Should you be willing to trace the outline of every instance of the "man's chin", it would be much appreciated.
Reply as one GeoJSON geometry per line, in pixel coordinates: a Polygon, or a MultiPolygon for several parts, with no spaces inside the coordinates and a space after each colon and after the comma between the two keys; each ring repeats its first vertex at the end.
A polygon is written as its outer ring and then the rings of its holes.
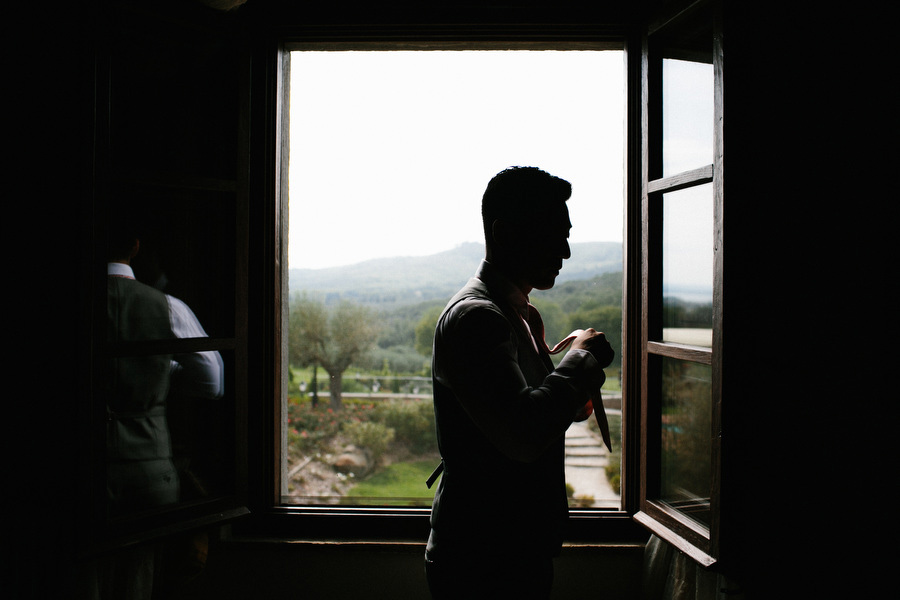
{"type": "Polygon", "coordinates": [[[547,290],[551,288],[555,285],[555,281],[558,274],[558,272],[550,276],[550,275],[543,277],[538,281],[534,283],[533,288],[539,290],[547,290]]]}

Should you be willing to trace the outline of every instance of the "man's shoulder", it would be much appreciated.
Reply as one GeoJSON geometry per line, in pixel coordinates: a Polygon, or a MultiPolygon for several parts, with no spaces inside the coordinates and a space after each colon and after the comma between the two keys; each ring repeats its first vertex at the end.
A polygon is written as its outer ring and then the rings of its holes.
{"type": "Polygon", "coordinates": [[[161,302],[165,302],[166,294],[154,287],[138,280],[131,278],[110,276],[108,279],[108,287],[117,289],[124,293],[144,300],[161,302]]]}
{"type": "Polygon", "coordinates": [[[492,295],[489,288],[481,281],[473,279],[456,294],[446,307],[439,321],[439,328],[456,330],[458,332],[483,333],[488,330],[506,330],[509,326],[504,310],[492,295]]]}
{"type": "Polygon", "coordinates": [[[456,313],[478,307],[491,308],[491,307],[499,309],[488,287],[481,280],[473,278],[455,294],[448,303],[445,308],[444,313],[456,313]]]}

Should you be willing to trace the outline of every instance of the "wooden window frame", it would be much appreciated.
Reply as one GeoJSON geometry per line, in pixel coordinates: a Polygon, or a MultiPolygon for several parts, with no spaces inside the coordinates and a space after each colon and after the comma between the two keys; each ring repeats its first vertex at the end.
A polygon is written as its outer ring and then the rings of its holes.
{"type": "Polygon", "coordinates": [[[212,527],[249,514],[247,482],[247,438],[248,372],[248,296],[249,198],[248,194],[249,136],[247,122],[249,63],[234,42],[186,14],[169,21],[156,15],[137,15],[125,7],[109,7],[96,47],[94,86],[96,112],[93,160],[94,195],[91,206],[91,257],[89,318],[91,345],[85,352],[90,361],[91,379],[86,387],[87,401],[81,413],[82,437],[81,467],[88,475],[80,493],[84,517],[79,523],[77,549],[83,556],[97,555],[129,545],[163,539],[187,531],[212,527]],[[220,433],[230,440],[233,461],[229,461],[224,490],[213,491],[208,497],[114,518],[106,514],[105,427],[107,415],[103,391],[106,361],[111,358],[200,351],[222,351],[230,354],[227,378],[229,405],[224,421],[233,425],[220,433]],[[200,338],[141,341],[115,344],[107,342],[107,296],[106,253],[109,216],[115,212],[119,198],[139,190],[143,198],[176,194],[184,204],[216,198],[225,200],[217,208],[234,220],[233,239],[224,245],[235,252],[229,259],[232,266],[234,296],[225,303],[234,313],[224,312],[222,319],[230,324],[225,335],[200,338]],[[236,96],[219,99],[211,113],[225,129],[231,125],[235,147],[205,148],[222,172],[211,173],[205,157],[187,159],[175,169],[163,159],[148,165],[132,155],[135,142],[143,142],[138,133],[123,124],[122,112],[146,109],[135,96],[117,97],[116,81],[125,70],[130,51],[146,58],[157,48],[166,48],[161,64],[179,51],[186,57],[184,68],[171,70],[180,75],[190,68],[191,60],[203,60],[221,70],[216,81],[236,96]],[[122,140],[133,144],[124,150],[122,140]]]}
{"type": "Polygon", "coordinates": [[[634,519],[705,567],[718,561],[721,505],[722,373],[723,338],[723,165],[723,52],[721,30],[720,5],[716,0],[685,3],[651,23],[642,39],[641,81],[642,97],[642,190],[641,197],[642,257],[642,338],[640,386],[641,400],[640,503],[634,519]],[[661,341],[659,316],[662,305],[660,286],[653,283],[661,281],[661,249],[662,197],[664,193],[685,189],[711,183],[713,196],[713,282],[712,347],[706,348],[661,341]],[[659,391],[654,384],[654,365],[663,357],[707,365],[711,368],[712,387],[710,522],[708,528],[690,518],[686,513],[653,497],[653,481],[659,481],[659,466],[661,423],[659,391]],[[662,57],[654,54],[653,35],[679,25],[697,9],[711,9],[714,112],[713,163],[662,178],[662,110],[661,73],[662,57]]]}
{"type": "MultiPolygon", "coordinates": [[[[269,333],[265,363],[272,366],[257,374],[267,378],[265,388],[272,399],[261,411],[258,421],[264,425],[255,439],[251,438],[251,463],[265,465],[249,488],[256,498],[251,515],[232,524],[234,534],[298,539],[350,539],[375,541],[427,539],[431,508],[298,506],[281,504],[281,461],[284,439],[279,428],[284,394],[283,344],[286,337],[285,274],[286,256],[286,165],[280,161],[288,146],[281,132],[286,131],[289,82],[285,67],[288,52],[295,46],[364,49],[595,49],[612,48],[625,50],[626,66],[626,179],[627,227],[625,244],[626,266],[639,264],[640,245],[633,237],[639,234],[640,219],[636,217],[640,190],[639,117],[639,53],[634,51],[637,36],[624,26],[601,28],[590,26],[551,28],[498,27],[490,30],[468,27],[390,31],[380,28],[348,31],[314,27],[280,39],[276,46],[260,47],[258,59],[268,66],[258,72],[254,96],[267,98],[265,113],[256,118],[265,120],[268,159],[265,164],[268,182],[260,192],[265,196],[268,264],[275,266],[266,277],[263,289],[271,290],[274,309],[268,314],[265,328],[269,333]]],[[[639,397],[623,390],[623,428],[622,503],[619,509],[570,509],[570,529],[566,539],[572,542],[642,541],[647,533],[632,520],[638,500],[638,419],[625,417],[626,411],[637,414],[639,397]]],[[[623,338],[623,364],[630,389],[637,389],[640,370],[625,366],[640,347],[635,333],[623,338]]],[[[626,277],[626,313],[639,305],[640,283],[634,276],[626,277]]],[[[623,327],[629,322],[623,314],[623,327]]]]}

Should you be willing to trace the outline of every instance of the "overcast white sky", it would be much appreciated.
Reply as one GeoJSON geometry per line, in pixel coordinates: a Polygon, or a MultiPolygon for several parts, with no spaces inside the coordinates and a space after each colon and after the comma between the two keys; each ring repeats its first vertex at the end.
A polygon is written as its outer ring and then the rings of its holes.
{"type": "Polygon", "coordinates": [[[374,257],[434,254],[468,241],[481,242],[480,198],[491,176],[511,165],[536,166],[571,181],[574,193],[568,204],[573,225],[570,241],[622,241],[623,218],[624,61],[622,52],[554,51],[508,52],[295,52],[292,56],[289,268],[318,268],[354,263],[374,257]]]}

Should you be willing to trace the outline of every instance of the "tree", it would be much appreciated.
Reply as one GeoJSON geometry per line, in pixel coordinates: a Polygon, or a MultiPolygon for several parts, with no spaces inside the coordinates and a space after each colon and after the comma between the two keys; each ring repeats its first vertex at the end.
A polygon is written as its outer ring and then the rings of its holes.
{"type": "Polygon", "coordinates": [[[299,366],[319,365],[330,375],[330,404],[334,410],[342,409],[342,375],[347,368],[366,353],[375,344],[379,329],[371,311],[365,307],[345,300],[341,301],[330,310],[321,302],[302,295],[291,302],[289,322],[289,362],[299,366]]]}
{"type": "Polygon", "coordinates": [[[571,332],[566,315],[561,307],[556,302],[547,300],[535,296],[530,299],[540,314],[544,325],[544,339],[551,348],[558,342],[571,332]]]}
{"type": "Polygon", "coordinates": [[[594,306],[586,305],[569,316],[569,323],[571,328],[581,328],[592,327],[598,331],[604,332],[615,353],[613,364],[621,365],[622,324],[622,309],[617,306],[594,306]]]}
{"type": "Polygon", "coordinates": [[[418,353],[427,357],[431,356],[433,348],[434,334],[437,323],[444,307],[441,305],[433,307],[426,311],[417,324],[415,328],[415,348],[418,353]]]}
{"type": "Polygon", "coordinates": [[[300,367],[312,366],[313,370],[313,376],[311,384],[312,406],[318,405],[318,387],[317,374],[319,363],[314,340],[324,340],[327,335],[327,314],[322,303],[310,300],[304,295],[290,303],[290,310],[288,340],[288,359],[290,364],[300,367]]]}

